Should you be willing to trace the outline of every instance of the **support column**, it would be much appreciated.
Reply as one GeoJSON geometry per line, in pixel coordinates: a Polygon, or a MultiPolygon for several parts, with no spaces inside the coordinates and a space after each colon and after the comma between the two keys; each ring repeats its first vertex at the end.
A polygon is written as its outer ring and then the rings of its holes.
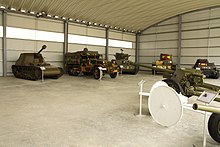
{"type": "Polygon", "coordinates": [[[140,33],[136,33],[136,42],[135,46],[136,44],[135,49],[135,63],[137,63],[138,65],[139,61],[139,53],[140,39],[140,33]]]}
{"type": "Polygon", "coordinates": [[[7,75],[7,45],[6,34],[6,30],[7,22],[6,24],[7,20],[7,13],[6,11],[2,11],[2,19],[3,31],[2,46],[2,52],[3,66],[3,76],[6,77],[7,75]]]}
{"type": "MultiPolygon", "coordinates": [[[[64,24],[64,41],[63,54],[63,61],[66,61],[65,60],[65,55],[68,51],[68,23],[69,25],[68,21],[65,21],[64,24]]],[[[64,66],[63,64],[64,70],[65,74],[66,72],[65,62],[63,62],[64,66]]]]}
{"type": "Polygon", "coordinates": [[[109,48],[109,28],[106,28],[106,40],[105,53],[105,59],[108,60],[109,48]]]}
{"type": "Polygon", "coordinates": [[[181,47],[182,43],[182,15],[179,15],[178,18],[178,43],[177,58],[177,66],[179,69],[181,62],[181,51],[182,45],[181,47]]]}

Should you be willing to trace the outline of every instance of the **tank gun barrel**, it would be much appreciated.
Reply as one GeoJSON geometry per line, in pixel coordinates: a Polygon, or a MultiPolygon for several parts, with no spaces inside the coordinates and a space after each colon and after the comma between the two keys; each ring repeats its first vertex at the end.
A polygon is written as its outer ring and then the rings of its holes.
{"type": "Polygon", "coordinates": [[[45,45],[43,45],[40,51],[39,50],[37,54],[39,54],[45,49],[46,49],[47,46],[45,45]]]}
{"type": "Polygon", "coordinates": [[[157,68],[152,66],[151,66],[140,64],[133,63],[133,65],[146,68],[150,69],[161,72],[166,72],[172,74],[176,71],[168,69],[157,68]]]}

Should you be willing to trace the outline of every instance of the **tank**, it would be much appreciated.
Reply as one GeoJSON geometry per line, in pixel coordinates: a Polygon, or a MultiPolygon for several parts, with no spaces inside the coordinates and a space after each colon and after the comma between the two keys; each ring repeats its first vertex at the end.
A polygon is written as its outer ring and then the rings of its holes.
{"type": "Polygon", "coordinates": [[[218,79],[219,77],[219,71],[215,65],[214,63],[210,63],[207,59],[197,59],[197,60],[193,67],[195,69],[201,70],[204,75],[208,78],[218,79]]]}
{"type": "Polygon", "coordinates": [[[90,51],[86,48],[84,48],[83,51],[79,51],[72,53],[66,53],[65,56],[65,63],[66,71],[69,75],[78,76],[79,74],[88,75],[93,75],[95,79],[99,79],[101,75],[100,76],[100,71],[101,69],[104,76],[107,72],[109,74],[111,78],[116,78],[117,75],[119,70],[118,66],[115,60],[109,61],[103,59],[101,54],[98,53],[98,51],[90,51]]]}
{"type": "Polygon", "coordinates": [[[121,53],[117,53],[114,55],[116,59],[116,63],[118,64],[121,69],[122,73],[129,74],[137,74],[138,70],[138,68],[131,63],[133,62],[129,60],[130,55],[126,54],[123,53],[123,49],[121,49],[121,53]]]}
{"type": "MultiPolygon", "coordinates": [[[[176,63],[174,63],[172,59],[172,55],[170,54],[165,54],[161,53],[160,55],[160,59],[152,63],[152,66],[157,68],[166,69],[175,70],[176,68],[176,63]]],[[[156,70],[152,70],[152,74],[157,74],[158,71],[156,70]]]]}
{"type": "Polygon", "coordinates": [[[57,79],[63,75],[63,69],[60,67],[56,67],[46,62],[45,61],[41,53],[47,46],[45,45],[43,45],[41,49],[38,53],[21,53],[19,58],[16,62],[15,65],[12,65],[12,72],[16,78],[19,78],[31,80],[38,80],[42,78],[42,72],[44,78],[50,78],[57,79]]]}

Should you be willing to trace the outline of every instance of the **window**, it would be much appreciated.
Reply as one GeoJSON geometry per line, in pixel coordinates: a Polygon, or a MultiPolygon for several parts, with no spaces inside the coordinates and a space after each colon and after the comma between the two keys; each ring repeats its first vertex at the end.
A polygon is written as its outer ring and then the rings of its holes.
{"type": "Polygon", "coordinates": [[[19,28],[11,27],[7,27],[6,30],[6,37],[9,38],[23,39],[34,40],[50,41],[59,42],[64,42],[64,35],[63,33],[59,33],[53,32],[43,31],[28,29],[19,28]]]}

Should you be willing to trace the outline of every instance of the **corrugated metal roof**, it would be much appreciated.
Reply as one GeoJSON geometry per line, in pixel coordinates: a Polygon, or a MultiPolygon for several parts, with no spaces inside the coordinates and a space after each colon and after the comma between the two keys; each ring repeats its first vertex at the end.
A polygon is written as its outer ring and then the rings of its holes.
{"type": "Polygon", "coordinates": [[[104,25],[113,26],[124,28],[132,30],[142,30],[158,22],[176,15],[199,9],[211,7],[220,5],[220,0],[0,0],[0,4],[8,8],[12,7],[18,9],[16,10],[23,9],[29,11],[40,12],[44,11],[48,14],[52,15],[62,16],[75,19],[88,21],[93,22],[100,23],[104,25]]]}

